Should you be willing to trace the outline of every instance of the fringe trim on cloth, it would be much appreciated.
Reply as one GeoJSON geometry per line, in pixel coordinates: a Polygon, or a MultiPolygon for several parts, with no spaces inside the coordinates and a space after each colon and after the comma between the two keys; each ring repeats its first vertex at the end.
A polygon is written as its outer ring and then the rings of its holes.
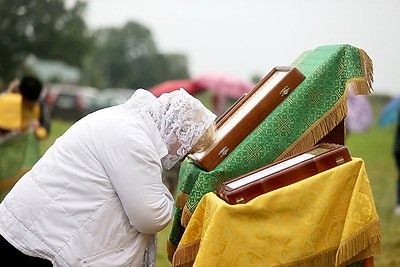
{"type": "Polygon", "coordinates": [[[341,99],[335,104],[333,108],[329,111],[320,119],[314,123],[315,127],[311,127],[297,140],[279,156],[276,160],[277,161],[305,150],[316,144],[324,136],[343,120],[347,114],[347,106],[346,102],[348,94],[351,93],[355,95],[366,95],[373,92],[372,84],[373,82],[373,63],[371,59],[363,49],[359,49],[360,58],[360,62],[364,76],[365,77],[358,77],[350,79],[346,82],[345,91],[341,99]]]}
{"type": "Polygon", "coordinates": [[[15,175],[6,179],[2,180],[0,180],[0,191],[7,189],[9,189],[14,186],[17,181],[27,172],[31,169],[29,168],[24,168],[15,175]]]}
{"type": "Polygon", "coordinates": [[[190,243],[179,248],[174,255],[172,262],[172,266],[176,267],[191,266],[192,266],[199,250],[200,244],[200,240],[197,240],[196,242],[190,243]]]}
{"type": "MultiPolygon", "coordinates": [[[[326,266],[346,266],[373,256],[380,253],[381,230],[378,218],[369,225],[363,229],[360,233],[353,237],[346,240],[340,245],[338,249],[335,248],[323,251],[321,253],[292,262],[279,265],[277,266],[288,267],[326,266]]],[[[197,255],[200,245],[200,239],[194,242],[180,247],[173,256],[172,265],[176,267],[192,266],[197,255]]]]}
{"type": "Polygon", "coordinates": [[[301,152],[313,146],[327,134],[344,119],[347,113],[347,106],[346,101],[348,94],[346,89],[345,92],[341,99],[327,112],[308,129],[304,132],[302,136],[300,137],[280,155],[275,161],[277,161],[301,152]]]}
{"type": "Polygon", "coordinates": [[[192,214],[192,212],[185,206],[183,209],[181,217],[181,225],[186,228],[191,218],[192,214]]]}
{"type": "Polygon", "coordinates": [[[377,217],[371,224],[366,227],[359,233],[355,236],[346,240],[340,245],[338,249],[335,248],[326,250],[318,254],[288,263],[282,264],[277,266],[292,267],[323,266],[337,266],[341,267],[364,260],[380,253],[381,228],[377,217]]]}
{"type": "Polygon", "coordinates": [[[175,252],[177,248],[177,246],[173,245],[170,240],[167,240],[167,249],[166,247],[167,256],[168,260],[172,263],[173,257],[175,252]]]}
{"type": "Polygon", "coordinates": [[[347,239],[342,242],[339,247],[336,255],[335,266],[345,266],[352,263],[365,259],[380,253],[381,230],[380,225],[378,218],[376,218],[371,224],[365,227],[360,233],[353,237],[347,239]]]}
{"type": "Polygon", "coordinates": [[[354,95],[366,95],[372,93],[373,91],[372,82],[373,84],[373,63],[371,59],[364,50],[360,49],[359,48],[360,59],[364,76],[365,77],[360,77],[349,79],[346,84],[346,89],[354,95]]]}
{"type": "Polygon", "coordinates": [[[336,249],[329,249],[331,250],[326,250],[322,252],[319,254],[315,255],[292,262],[283,264],[276,266],[287,267],[298,267],[319,266],[334,266],[334,261],[336,253],[336,249]]]}
{"type": "MultiPolygon", "coordinates": [[[[378,217],[365,227],[356,235],[343,241],[338,248],[334,248],[323,251],[321,253],[292,262],[279,265],[279,266],[292,267],[325,266],[337,266],[342,267],[374,256],[380,253],[381,229],[378,217]]],[[[200,246],[200,239],[194,242],[183,246],[178,249],[170,243],[167,243],[167,250],[168,258],[174,267],[180,267],[191,266],[194,262],[200,246]]],[[[191,213],[185,206],[185,214],[190,215],[187,221],[190,221],[191,213]]]]}
{"type": "Polygon", "coordinates": [[[184,192],[179,192],[175,203],[176,208],[180,209],[178,210],[183,210],[184,206],[185,206],[187,201],[189,197],[189,194],[183,193],[184,192]]]}

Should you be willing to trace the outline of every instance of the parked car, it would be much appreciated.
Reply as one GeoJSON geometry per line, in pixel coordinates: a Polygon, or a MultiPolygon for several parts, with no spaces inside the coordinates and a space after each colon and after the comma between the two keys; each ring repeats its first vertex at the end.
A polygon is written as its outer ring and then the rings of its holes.
{"type": "Polygon", "coordinates": [[[92,105],[92,111],[93,111],[108,107],[121,104],[125,102],[131,97],[135,90],[134,89],[118,88],[108,88],[100,91],[93,100],[92,105]]]}
{"type": "Polygon", "coordinates": [[[48,104],[51,117],[65,120],[69,120],[76,121],[91,112],[93,109],[92,107],[94,99],[98,93],[98,90],[92,87],[81,86],[63,85],[58,85],[51,88],[48,93],[46,100],[47,104],[48,104]]]}

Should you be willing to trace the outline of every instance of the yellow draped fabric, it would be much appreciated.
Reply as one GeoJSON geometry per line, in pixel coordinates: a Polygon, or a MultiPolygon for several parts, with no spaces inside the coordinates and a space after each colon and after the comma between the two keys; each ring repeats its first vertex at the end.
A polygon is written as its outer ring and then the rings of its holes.
{"type": "Polygon", "coordinates": [[[173,266],[212,266],[343,266],[372,256],[379,253],[381,236],[379,220],[363,160],[354,157],[352,161],[316,175],[302,181],[260,196],[245,204],[230,205],[219,198],[212,192],[205,195],[201,200],[190,221],[174,255],[173,266]]]}

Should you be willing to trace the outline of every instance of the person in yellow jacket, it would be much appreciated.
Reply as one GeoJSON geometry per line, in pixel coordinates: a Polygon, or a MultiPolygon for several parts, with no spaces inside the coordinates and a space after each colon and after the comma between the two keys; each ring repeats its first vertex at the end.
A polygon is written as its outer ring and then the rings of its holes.
{"type": "Polygon", "coordinates": [[[50,128],[50,118],[45,103],[40,98],[43,87],[42,83],[36,78],[28,76],[24,76],[21,80],[18,87],[18,91],[22,96],[22,124],[21,131],[33,130],[38,138],[41,139],[45,138],[48,136],[50,128]]]}

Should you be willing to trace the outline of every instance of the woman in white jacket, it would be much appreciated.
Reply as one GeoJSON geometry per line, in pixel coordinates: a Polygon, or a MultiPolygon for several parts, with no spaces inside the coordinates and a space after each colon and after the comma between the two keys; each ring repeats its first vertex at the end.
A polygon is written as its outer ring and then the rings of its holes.
{"type": "Polygon", "coordinates": [[[30,171],[22,177],[0,205],[0,248],[2,252],[2,260],[12,262],[14,266],[31,266],[21,262],[24,257],[35,266],[44,266],[43,262],[56,266],[138,266],[149,263],[143,262],[145,249],[153,245],[153,256],[155,247],[153,242],[155,233],[166,227],[173,215],[173,198],[162,182],[162,167],[170,169],[190,151],[195,152],[203,150],[215,140],[213,134],[215,115],[204,107],[202,103],[182,89],[161,96],[157,98],[145,90],[139,88],[126,103],[98,111],[87,116],[76,123],[60,137],[56,141],[30,171]],[[18,257],[15,253],[22,253],[18,257]]]}

